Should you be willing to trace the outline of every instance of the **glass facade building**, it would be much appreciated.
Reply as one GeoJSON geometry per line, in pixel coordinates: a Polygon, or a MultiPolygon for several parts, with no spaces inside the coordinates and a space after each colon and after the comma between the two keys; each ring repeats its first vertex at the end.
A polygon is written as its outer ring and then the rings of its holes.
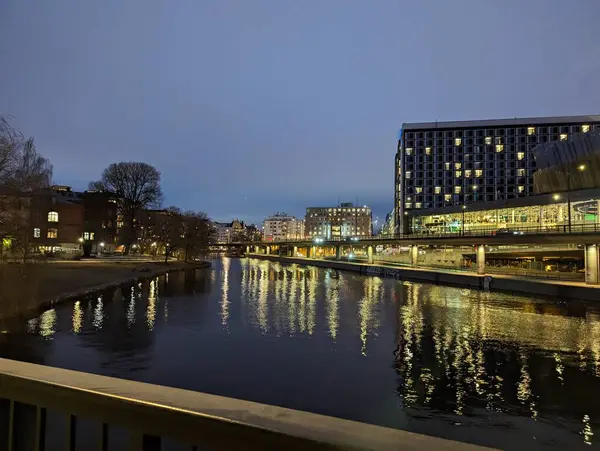
{"type": "Polygon", "coordinates": [[[566,231],[569,222],[568,205],[568,196],[570,196],[571,212],[571,229],[575,231],[600,229],[600,189],[578,191],[539,195],[525,198],[502,201],[496,201],[438,209],[412,210],[406,214],[409,233],[422,234],[461,233],[474,234],[496,230],[523,231],[566,231]]]}
{"type": "Polygon", "coordinates": [[[600,116],[572,116],[564,117],[529,118],[517,119],[403,124],[398,144],[395,162],[395,215],[396,233],[408,233],[407,216],[415,217],[414,211],[467,206],[483,203],[525,198],[534,194],[533,175],[536,170],[536,163],[532,150],[540,144],[555,141],[569,141],[572,135],[600,129],[600,116]]]}

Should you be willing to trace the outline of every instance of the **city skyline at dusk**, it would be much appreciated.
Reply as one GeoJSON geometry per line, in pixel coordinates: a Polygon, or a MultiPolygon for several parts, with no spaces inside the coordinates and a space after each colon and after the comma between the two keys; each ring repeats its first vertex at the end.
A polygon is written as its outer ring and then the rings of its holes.
{"type": "Polygon", "coordinates": [[[234,218],[257,224],[278,210],[302,217],[307,207],[335,205],[338,200],[370,205],[374,216],[383,217],[394,205],[394,157],[401,123],[586,114],[598,114],[600,88],[594,83],[600,64],[596,43],[600,32],[593,22],[600,9],[595,0],[582,0],[576,9],[559,0],[518,2],[436,1],[413,3],[383,1],[370,4],[359,2],[296,3],[264,0],[249,4],[229,2],[180,2],[177,7],[156,1],[122,3],[112,0],[93,6],[65,0],[48,3],[8,0],[0,8],[0,59],[8,69],[0,86],[0,113],[14,116],[14,122],[25,134],[34,136],[40,152],[54,163],[54,182],[84,189],[111,161],[146,161],[161,171],[166,204],[206,211],[213,220],[228,221],[234,218]]]}

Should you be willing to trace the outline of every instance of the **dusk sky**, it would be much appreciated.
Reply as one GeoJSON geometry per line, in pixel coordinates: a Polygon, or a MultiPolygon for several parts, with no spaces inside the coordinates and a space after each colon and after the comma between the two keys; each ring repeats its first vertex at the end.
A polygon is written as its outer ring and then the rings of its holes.
{"type": "Polygon", "coordinates": [[[103,168],[116,161],[145,161],[161,170],[166,204],[205,211],[215,220],[241,219],[254,223],[277,211],[303,216],[305,207],[334,205],[338,199],[370,205],[380,217],[393,208],[394,162],[397,134],[403,122],[559,115],[600,113],[600,0],[369,0],[169,0],[49,0],[0,0],[0,114],[9,114],[24,133],[35,137],[39,151],[53,162],[55,182],[85,189],[89,180],[98,178],[103,168]]]}

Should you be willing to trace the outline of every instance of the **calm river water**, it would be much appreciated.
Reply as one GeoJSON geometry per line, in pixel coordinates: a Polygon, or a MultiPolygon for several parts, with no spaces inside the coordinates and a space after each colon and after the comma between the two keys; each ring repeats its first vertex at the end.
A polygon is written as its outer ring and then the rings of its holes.
{"type": "Polygon", "coordinates": [[[0,335],[0,356],[250,400],[506,449],[572,449],[598,446],[600,426],[600,308],[584,305],[362,276],[337,271],[249,259],[216,259],[211,269],[172,274],[136,285],[61,305],[0,335]]]}

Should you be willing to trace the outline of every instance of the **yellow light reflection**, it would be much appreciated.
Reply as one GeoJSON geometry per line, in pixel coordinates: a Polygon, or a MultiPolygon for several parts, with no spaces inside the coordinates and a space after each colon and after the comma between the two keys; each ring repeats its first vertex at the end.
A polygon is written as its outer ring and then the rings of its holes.
{"type": "Polygon", "coordinates": [[[39,320],[39,335],[45,339],[52,339],[55,331],[57,316],[55,309],[50,309],[41,314],[39,320]]]}
{"type": "Polygon", "coordinates": [[[380,278],[376,277],[368,277],[364,279],[363,288],[363,296],[359,304],[359,316],[361,347],[361,351],[362,355],[366,356],[367,350],[367,340],[369,333],[369,327],[377,327],[374,323],[374,311],[379,298],[379,292],[382,282],[380,278]]]}
{"type": "Polygon", "coordinates": [[[335,343],[339,326],[339,293],[340,279],[342,276],[338,274],[338,278],[329,277],[327,281],[328,283],[325,302],[326,302],[326,316],[330,337],[335,343]]]}
{"type": "Polygon", "coordinates": [[[81,330],[83,323],[84,314],[81,305],[80,301],[76,301],[74,304],[72,316],[72,329],[73,333],[78,334],[81,330]]]}
{"type": "Polygon", "coordinates": [[[155,324],[156,314],[156,283],[153,279],[150,283],[149,289],[148,302],[146,314],[146,320],[148,328],[151,332],[153,329],[155,324]]]}
{"type": "Polygon", "coordinates": [[[227,325],[229,317],[229,308],[230,302],[228,297],[229,287],[229,281],[230,259],[225,256],[222,261],[222,285],[221,290],[222,294],[221,299],[221,321],[223,326],[227,329],[227,325]]]}

